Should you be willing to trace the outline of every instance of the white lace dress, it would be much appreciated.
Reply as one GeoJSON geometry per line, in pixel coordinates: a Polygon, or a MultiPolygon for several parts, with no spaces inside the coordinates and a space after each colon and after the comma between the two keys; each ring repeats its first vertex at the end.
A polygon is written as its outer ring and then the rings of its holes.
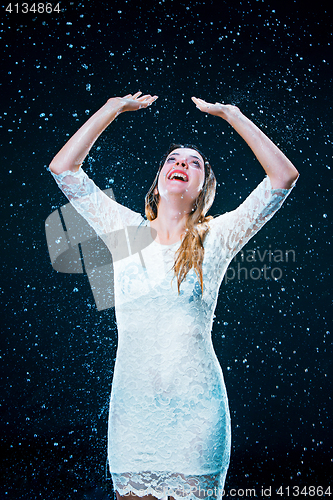
{"type": "MultiPolygon", "coordinates": [[[[205,252],[203,264],[204,294],[192,269],[177,294],[177,281],[172,270],[174,255],[180,243],[167,246],[152,242],[139,254],[135,253],[114,263],[115,305],[118,333],[118,346],[111,395],[108,438],[108,459],[115,490],[122,495],[131,492],[139,496],[151,494],[159,498],[169,494],[177,499],[220,498],[229,464],[231,435],[228,402],[222,371],[212,346],[211,335],[213,317],[221,281],[231,260],[240,249],[273,215],[281,206],[290,190],[272,190],[267,176],[237,209],[213,219],[204,242],[205,252]]],[[[75,208],[89,223],[112,251],[110,232],[129,226],[150,225],[140,215],[120,205],[105,195],[81,169],[76,173],[67,172],[54,176],[59,186],[75,208]]]]}

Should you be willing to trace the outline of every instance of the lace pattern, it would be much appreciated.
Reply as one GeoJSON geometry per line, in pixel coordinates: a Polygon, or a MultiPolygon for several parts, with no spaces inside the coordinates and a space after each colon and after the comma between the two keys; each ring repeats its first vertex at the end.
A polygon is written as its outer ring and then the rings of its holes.
{"type": "Polygon", "coordinates": [[[115,231],[131,225],[139,225],[143,220],[140,215],[119,204],[114,200],[108,196],[100,189],[96,185],[87,175],[81,167],[77,172],[67,171],[57,175],[51,171],[51,173],[59,187],[74,207],[87,221],[93,228],[99,236],[103,236],[115,231]]]}
{"type": "MultiPolygon", "coordinates": [[[[179,244],[166,246],[153,242],[139,254],[133,254],[114,263],[118,347],[111,394],[108,435],[108,460],[115,488],[121,495],[132,492],[141,497],[149,493],[160,498],[168,494],[177,500],[220,497],[229,463],[231,439],[229,407],[222,371],[212,346],[211,331],[219,287],[230,261],[242,247],[274,214],[281,206],[290,190],[272,190],[267,176],[237,209],[212,219],[204,244],[203,276],[204,286],[203,294],[193,269],[189,272],[178,293],[172,270],[175,252],[179,244]]],[[[81,170],[74,174],[67,172],[54,178],[76,209],[103,238],[109,233],[127,225],[148,226],[148,222],[139,215],[110,200],[81,170]]]]}
{"type": "Polygon", "coordinates": [[[158,498],[162,498],[167,496],[171,496],[177,500],[196,500],[200,499],[213,500],[222,496],[223,486],[225,478],[219,470],[216,474],[193,476],[186,476],[183,474],[167,473],[158,471],[156,472],[145,472],[138,474],[112,474],[114,488],[123,496],[130,491],[140,497],[148,494],[152,494],[158,498]]]}

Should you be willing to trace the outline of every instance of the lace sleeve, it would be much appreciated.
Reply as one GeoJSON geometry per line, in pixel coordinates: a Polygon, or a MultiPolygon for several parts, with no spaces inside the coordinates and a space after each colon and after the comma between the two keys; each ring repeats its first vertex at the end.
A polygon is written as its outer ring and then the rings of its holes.
{"type": "Polygon", "coordinates": [[[143,219],[141,215],[119,204],[104,193],[87,175],[81,168],[77,172],[67,171],[57,175],[51,172],[59,187],[79,214],[83,217],[96,232],[100,236],[104,235],[131,225],[136,226],[141,223],[143,219]]]}
{"type": "Polygon", "coordinates": [[[225,251],[224,257],[230,261],[240,250],[272,217],[281,206],[293,188],[295,184],[289,189],[272,189],[269,177],[267,176],[237,209],[231,212],[222,215],[212,220],[210,224],[211,229],[214,234],[214,238],[215,246],[225,251]]]}

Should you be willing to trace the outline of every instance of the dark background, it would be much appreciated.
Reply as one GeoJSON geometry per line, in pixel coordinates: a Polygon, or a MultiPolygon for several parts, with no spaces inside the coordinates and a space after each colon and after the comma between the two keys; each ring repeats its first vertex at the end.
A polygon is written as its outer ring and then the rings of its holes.
{"type": "MultiPolygon", "coordinates": [[[[8,13],[2,5],[2,60],[1,108],[2,164],[1,187],[3,234],[1,250],[2,336],[1,474],[0,499],[112,499],[112,481],[106,478],[106,432],[109,397],[117,338],[113,309],[97,312],[86,275],[60,274],[51,267],[43,224],[50,213],[67,202],[46,170],[51,159],[78,127],[111,96],[141,91],[161,96],[149,110],[120,116],[97,142],[85,164],[86,171],[102,189],[112,186],[117,200],[136,211],[144,213],[144,197],[154,177],[160,157],[171,141],[196,143],[210,159],[218,180],[217,198],[211,212],[214,216],[236,207],[264,176],[248,147],[224,121],[200,113],[189,99],[193,95],[209,100],[235,104],[278,144],[301,172],[297,186],[282,209],[245,249],[295,251],[295,261],[278,263],[283,274],[280,279],[235,279],[222,285],[213,330],[214,345],[224,371],[232,416],[233,449],[226,490],[254,488],[260,498],[261,487],[328,486],[332,478],[332,387],[330,319],[331,313],[330,247],[332,140],[332,23],[328,2],[282,1],[115,1],[111,2],[61,2],[62,13],[8,13]]],[[[261,263],[247,263],[248,270],[261,263]]]]}

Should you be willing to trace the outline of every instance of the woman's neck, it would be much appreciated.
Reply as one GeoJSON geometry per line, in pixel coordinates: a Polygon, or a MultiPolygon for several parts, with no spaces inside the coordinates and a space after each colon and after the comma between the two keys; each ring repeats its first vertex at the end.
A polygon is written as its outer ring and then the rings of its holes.
{"type": "Polygon", "coordinates": [[[157,231],[157,235],[156,242],[167,245],[175,243],[181,240],[186,230],[186,222],[188,218],[189,208],[177,203],[178,204],[169,203],[161,199],[158,206],[158,213],[157,218],[150,222],[151,227],[157,231]]]}

